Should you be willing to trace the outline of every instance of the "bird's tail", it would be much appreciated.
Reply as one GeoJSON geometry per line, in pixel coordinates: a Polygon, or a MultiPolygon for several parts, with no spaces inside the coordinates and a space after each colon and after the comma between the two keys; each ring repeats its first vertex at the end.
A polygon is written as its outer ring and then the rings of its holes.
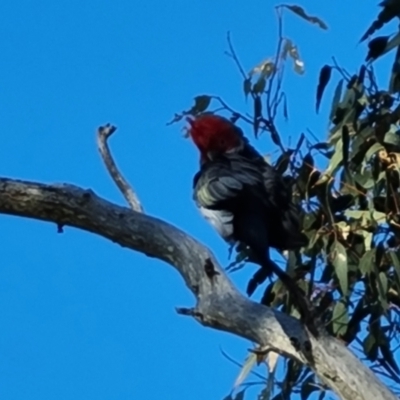
{"type": "MultiPolygon", "coordinates": [[[[248,295],[251,296],[257,286],[264,281],[267,277],[273,273],[277,275],[277,276],[286,287],[290,297],[292,298],[292,302],[298,310],[302,320],[307,326],[313,334],[314,336],[318,336],[318,332],[314,325],[314,308],[306,294],[286,272],[280,269],[278,265],[268,258],[263,264],[261,268],[254,274],[248,285],[247,290],[248,295]]],[[[266,305],[262,300],[262,304],[266,305]]]]}
{"type": "Polygon", "coordinates": [[[282,231],[283,244],[282,248],[286,250],[293,250],[298,249],[308,244],[308,239],[306,235],[302,231],[302,212],[301,208],[294,204],[290,203],[289,208],[282,213],[281,225],[282,231]]]}

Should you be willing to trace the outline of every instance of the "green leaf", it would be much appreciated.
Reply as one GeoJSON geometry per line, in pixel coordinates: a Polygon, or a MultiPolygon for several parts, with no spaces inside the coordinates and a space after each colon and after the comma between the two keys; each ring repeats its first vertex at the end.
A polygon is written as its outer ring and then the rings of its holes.
{"type": "Polygon", "coordinates": [[[317,218],[316,214],[313,212],[312,212],[305,214],[305,215],[303,219],[303,229],[306,231],[310,230],[315,222],[316,222],[317,218]]]}
{"type": "Polygon", "coordinates": [[[344,95],[342,102],[338,104],[335,116],[332,121],[336,125],[330,130],[329,139],[329,143],[334,144],[342,135],[341,130],[344,125],[348,123],[353,123],[359,114],[360,110],[360,105],[359,100],[361,96],[360,90],[353,87],[349,85],[344,95]]]}
{"type": "Polygon", "coordinates": [[[286,265],[286,270],[289,275],[293,275],[294,271],[301,261],[301,259],[296,252],[292,251],[288,251],[288,255],[286,265]]]}
{"type": "Polygon", "coordinates": [[[333,310],[332,318],[333,328],[333,333],[337,336],[343,336],[346,334],[349,321],[349,316],[347,308],[343,302],[339,301],[340,302],[337,302],[333,310]]]}
{"type": "Polygon", "coordinates": [[[393,369],[396,373],[400,372],[396,362],[394,358],[393,352],[390,348],[390,344],[388,339],[384,332],[381,329],[381,333],[379,342],[379,348],[384,359],[393,369]]]}
{"type": "Polygon", "coordinates": [[[343,159],[343,143],[341,138],[340,138],[337,143],[335,147],[335,151],[331,158],[327,169],[321,176],[316,185],[319,184],[326,182],[329,178],[334,176],[335,172],[339,169],[342,163],[343,159]]]}
{"type": "Polygon", "coordinates": [[[376,248],[374,248],[370,250],[365,252],[361,258],[359,264],[359,268],[360,272],[364,275],[369,274],[374,270],[375,261],[376,253],[376,248]]]}
{"type": "Polygon", "coordinates": [[[211,100],[211,96],[205,95],[199,95],[201,96],[197,96],[193,99],[195,100],[195,104],[192,108],[191,112],[194,114],[202,113],[202,112],[206,111],[210,104],[211,100]]]}
{"type": "Polygon", "coordinates": [[[342,92],[343,84],[343,79],[341,79],[335,89],[335,90],[332,102],[330,115],[329,117],[330,121],[332,121],[336,113],[338,105],[340,101],[342,92]]]}
{"type": "Polygon", "coordinates": [[[282,143],[279,135],[277,131],[276,130],[272,130],[271,134],[271,138],[274,143],[275,145],[276,143],[276,145],[281,147],[282,145],[282,143]]]}
{"type": "Polygon", "coordinates": [[[331,76],[331,72],[332,68],[328,65],[324,65],[321,70],[320,73],[319,78],[319,82],[317,87],[316,102],[316,112],[318,113],[322,96],[331,76]]]}
{"type": "Polygon", "coordinates": [[[360,68],[360,70],[358,76],[358,81],[361,85],[362,84],[364,83],[365,75],[367,71],[367,69],[365,65],[362,65],[360,68]]]}
{"type": "Polygon", "coordinates": [[[265,289],[262,297],[260,303],[267,306],[271,306],[271,303],[275,302],[275,301],[277,298],[275,293],[273,292],[274,286],[277,281],[274,282],[269,284],[265,289]]]}
{"type": "Polygon", "coordinates": [[[385,273],[384,272],[380,272],[378,276],[378,288],[379,298],[381,305],[382,309],[386,311],[388,308],[387,296],[388,286],[388,279],[385,273]]]}
{"type": "Polygon", "coordinates": [[[393,93],[392,94],[400,92],[400,47],[398,47],[396,54],[394,63],[393,63],[389,86],[389,93],[393,93]]]}
{"type": "Polygon", "coordinates": [[[378,30],[385,24],[389,22],[398,15],[400,11],[399,7],[399,3],[395,0],[394,1],[390,0],[384,0],[378,5],[384,8],[379,14],[376,20],[374,20],[360,40],[361,43],[363,41],[373,34],[378,30]]]}
{"type": "Polygon", "coordinates": [[[303,365],[296,361],[291,359],[287,363],[286,374],[283,380],[282,391],[281,393],[282,397],[286,399],[289,398],[292,392],[292,388],[298,383],[300,375],[303,370],[303,365]]]}
{"type": "Polygon", "coordinates": [[[390,258],[391,258],[394,269],[398,278],[399,281],[400,279],[400,261],[396,253],[392,250],[390,250],[389,253],[390,258]]]}
{"type": "Polygon", "coordinates": [[[254,118],[256,119],[261,117],[262,113],[262,105],[261,98],[257,96],[254,100],[254,118]]]}
{"type": "Polygon", "coordinates": [[[353,210],[346,210],[344,214],[347,217],[352,218],[358,220],[358,219],[362,219],[366,213],[365,211],[353,210]]]}
{"type": "Polygon", "coordinates": [[[282,282],[281,280],[276,280],[273,284],[272,288],[271,293],[274,297],[271,303],[269,304],[272,306],[279,306],[282,302],[282,296],[279,296],[282,291],[286,291],[286,287],[282,282]]]}
{"type": "Polygon", "coordinates": [[[244,398],[245,393],[245,389],[243,390],[236,395],[234,400],[243,400],[244,398]]]}
{"type": "Polygon", "coordinates": [[[352,154],[351,158],[354,159],[358,156],[359,157],[358,153],[359,153],[361,149],[363,149],[365,145],[369,140],[375,136],[375,133],[374,128],[368,125],[359,131],[352,141],[352,154]]]}
{"type": "Polygon", "coordinates": [[[363,235],[364,241],[365,250],[368,251],[372,248],[371,247],[373,237],[373,233],[365,230],[361,230],[363,231],[359,232],[362,237],[363,235]]]}
{"type": "Polygon", "coordinates": [[[251,90],[251,86],[252,86],[250,77],[248,78],[243,81],[243,89],[245,96],[246,100],[251,90]]]}
{"type": "Polygon", "coordinates": [[[374,60],[382,56],[400,45],[400,32],[393,37],[389,40],[386,40],[390,37],[383,36],[374,38],[369,44],[369,51],[367,56],[367,60],[371,59],[374,60]],[[371,45],[372,41],[374,43],[371,45]]]}
{"type": "Polygon", "coordinates": [[[267,386],[258,394],[257,399],[258,400],[271,400],[272,393],[273,389],[274,383],[269,376],[267,386]]]}
{"type": "Polygon", "coordinates": [[[303,8],[297,5],[281,5],[286,8],[287,8],[302,18],[313,24],[319,25],[318,26],[322,29],[327,30],[328,28],[326,24],[319,18],[314,16],[310,16],[305,12],[303,8]]]}
{"type": "Polygon", "coordinates": [[[390,130],[385,134],[384,139],[384,143],[391,144],[395,146],[400,147],[400,136],[399,134],[394,132],[391,130],[390,130]]]}
{"type": "Polygon", "coordinates": [[[368,46],[369,50],[366,59],[366,61],[370,60],[374,60],[384,54],[387,45],[389,40],[389,36],[382,36],[372,39],[368,44],[368,46]]]}
{"type": "Polygon", "coordinates": [[[286,121],[288,121],[289,115],[288,117],[288,112],[287,99],[285,94],[284,98],[283,113],[283,115],[286,121]]]}
{"type": "Polygon", "coordinates": [[[262,105],[261,98],[258,96],[257,95],[254,99],[254,122],[253,120],[254,132],[255,136],[257,137],[259,125],[260,120],[259,120],[262,115],[262,105]]]}
{"type": "Polygon", "coordinates": [[[374,361],[377,359],[378,353],[378,346],[376,338],[374,337],[372,333],[369,333],[365,338],[363,342],[363,349],[365,354],[369,360],[374,361]]]}
{"type": "Polygon", "coordinates": [[[365,302],[364,298],[360,298],[357,305],[355,307],[352,315],[349,322],[346,334],[344,339],[348,345],[355,339],[361,328],[361,321],[368,315],[370,311],[370,307],[365,306],[365,302]]]}
{"type": "Polygon", "coordinates": [[[371,170],[367,169],[365,169],[361,172],[359,172],[355,174],[355,181],[361,186],[365,189],[368,190],[373,188],[375,184],[375,181],[371,170]]]}
{"type": "Polygon", "coordinates": [[[384,150],[384,147],[379,143],[375,143],[369,148],[365,155],[364,159],[368,162],[371,160],[372,156],[376,153],[381,150],[384,150]]]}
{"type": "Polygon", "coordinates": [[[342,128],[342,132],[343,152],[343,164],[345,168],[347,168],[349,153],[349,147],[350,139],[349,130],[346,124],[342,128]]]}
{"type": "Polygon", "coordinates": [[[347,296],[348,292],[348,266],[347,253],[344,247],[339,241],[335,241],[331,249],[331,253],[330,254],[335,271],[339,281],[340,286],[343,296],[347,296]]]}
{"type": "Polygon", "coordinates": [[[386,214],[384,212],[374,211],[371,214],[371,216],[372,220],[376,221],[376,222],[381,224],[386,222],[386,214]]]}
{"type": "Polygon", "coordinates": [[[278,159],[274,166],[277,172],[282,175],[285,173],[288,167],[290,162],[291,156],[293,154],[293,150],[290,150],[289,148],[289,150],[283,153],[278,159]]]}
{"type": "Polygon", "coordinates": [[[266,79],[264,76],[260,76],[260,77],[254,85],[252,91],[254,92],[252,93],[258,94],[262,93],[265,89],[266,85],[266,79]]]}
{"type": "Polygon", "coordinates": [[[320,142],[315,144],[310,147],[310,151],[311,149],[322,150],[327,150],[332,146],[329,143],[325,142],[320,142]]]}

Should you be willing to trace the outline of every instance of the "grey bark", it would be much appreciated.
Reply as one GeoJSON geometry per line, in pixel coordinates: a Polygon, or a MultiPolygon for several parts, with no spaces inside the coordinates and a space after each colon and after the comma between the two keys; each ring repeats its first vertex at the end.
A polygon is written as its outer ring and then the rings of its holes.
{"type": "Polygon", "coordinates": [[[323,334],[317,339],[309,335],[298,320],[282,313],[254,302],[239,293],[218,263],[213,254],[203,245],[189,235],[161,220],[111,203],[97,196],[93,191],[66,184],[58,185],[47,185],[39,183],[0,178],[0,213],[46,221],[62,226],[71,226],[99,235],[123,246],[161,260],[172,266],[180,273],[188,287],[195,294],[196,304],[192,309],[179,311],[192,316],[203,325],[228,332],[255,342],[268,349],[308,365],[342,400],[397,399],[369,368],[362,363],[352,352],[336,339],[323,334]]]}

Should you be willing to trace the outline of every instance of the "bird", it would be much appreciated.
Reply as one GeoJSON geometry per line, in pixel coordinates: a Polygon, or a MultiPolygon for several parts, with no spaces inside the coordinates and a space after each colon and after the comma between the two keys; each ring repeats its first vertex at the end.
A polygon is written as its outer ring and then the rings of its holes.
{"type": "Polygon", "coordinates": [[[263,283],[274,272],[296,298],[301,316],[308,313],[310,305],[303,292],[291,277],[270,259],[270,247],[280,251],[287,250],[295,250],[307,245],[308,240],[305,234],[301,232],[301,209],[292,200],[292,194],[282,175],[278,173],[250,143],[241,129],[225,117],[210,113],[204,113],[197,116],[187,118],[188,125],[187,132],[200,154],[200,167],[193,179],[193,198],[201,213],[229,245],[239,244],[250,250],[250,260],[261,267],[250,280],[247,287],[247,294],[251,296],[259,284],[263,283]]]}

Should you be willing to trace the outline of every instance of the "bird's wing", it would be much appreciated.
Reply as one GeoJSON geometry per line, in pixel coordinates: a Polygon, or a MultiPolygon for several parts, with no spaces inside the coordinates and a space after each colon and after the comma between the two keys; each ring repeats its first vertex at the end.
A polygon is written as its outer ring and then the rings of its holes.
{"type": "Polygon", "coordinates": [[[241,150],[241,155],[246,158],[252,160],[252,162],[256,164],[263,177],[267,205],[273,208],[281,209],[291,203],[291,191],[284,181],[281,174],[280,174],[269,164],[265,160],[257,150],[246,140],[244,146],[241,150]]]}
{"type": "Polygon", "coordinates": [[[219,160],[204,164],[198,174],[196,174],[194,181],[194,198],[197,204],[200,206],[212,209],[225,208],[232,208],[228,205],[232,200],[236,200],[241,193],[246,189],[257,188],[262,196],[264,188],[262,171],[252,161],[237,155],[225,157],[219,160]]]}
{"type": "Polygon", "coordinates": [[[194,179],[194,192],[193,196],[196,203],[203,215],[226,241],[233,242],[233,218],[235,209],[239,207],[241,195],[245,192],[252,190],[260,192],[260,198],[262,198],[263,186],[263,177],[259,170],[248,160],[242,160],[241,157],[233,156],[201,165],[201,169],[196,175],[194,179]]]}

